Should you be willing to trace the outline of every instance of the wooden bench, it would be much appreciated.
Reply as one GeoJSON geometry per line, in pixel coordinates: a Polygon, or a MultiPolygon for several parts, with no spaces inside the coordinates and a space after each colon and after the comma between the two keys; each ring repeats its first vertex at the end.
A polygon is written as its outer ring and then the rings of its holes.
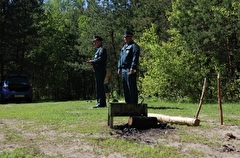
{"type": "Polygon", "coordinates": [[[116,102],[111,102],[108,109],[108,127],[109,125],[112,129],[113,127],[113,117],[126,116],[147,116],[147,104],[142,103],[140,104],[135,105],[131,104],[122,103],[116,102]]]}

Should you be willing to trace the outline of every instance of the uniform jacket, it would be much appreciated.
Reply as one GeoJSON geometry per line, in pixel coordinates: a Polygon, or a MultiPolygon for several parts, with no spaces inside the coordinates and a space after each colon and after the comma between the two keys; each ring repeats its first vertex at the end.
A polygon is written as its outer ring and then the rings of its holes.
{"type": "Polygon", "coordinates": [[[134,42],[131,43],[127,45],[125,44],[121,50],[120,57],[118,63],[118,71],[121,71],[123,69],[137,69],[137,66],[139,61],[140,49],[138,45],[134,42]]]}
{"type": "Polygon", "coordinates": [[[107,55],[106,48],[102,47],[104,46],[99,46],[101,47],[98,47],[93,60],[91,60],[92,63],[95,70],[98,69],[106,69],[107,59],[107,55]]]}

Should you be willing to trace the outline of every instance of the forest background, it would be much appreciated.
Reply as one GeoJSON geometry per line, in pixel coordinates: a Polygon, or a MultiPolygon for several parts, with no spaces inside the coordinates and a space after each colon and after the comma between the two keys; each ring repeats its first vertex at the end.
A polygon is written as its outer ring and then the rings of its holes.
{"type": "Polygon", "coordinates": [[[117,74],[117,63],[123,42],[123,31],[127,29],[134,32],[134,39],[141,49],[140,66],[138,72],[138,79],[139,95],[143,97],[152,97],[168,101],[189,102],[198,102],[201,94],[204,78],[207,78],[207,88],[204,99],[208,102],[217,102],[217,74],[221,75],[221,85],[222,101],[227,102],[239,102],[240,95],[240,0],[123,0],[0,0],[0,71],[1,81],[3,81],[7,73],[13,71],[24,72],[30,74],[35,99],[72,100],[95,99],[93,68],[87,65],[86,61],[94,57],[95,49],[92,44],[93,35],[98,35],[104,38],[104,45],[107,49],[108,55],[108,68],[113,72],[113,81],[111,85],[112,97],[122,97],[121,79],[117,74]]]}

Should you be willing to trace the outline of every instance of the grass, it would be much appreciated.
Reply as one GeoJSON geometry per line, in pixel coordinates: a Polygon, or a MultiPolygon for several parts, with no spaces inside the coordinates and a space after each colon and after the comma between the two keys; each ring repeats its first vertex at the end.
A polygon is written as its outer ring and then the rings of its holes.
{"type": "MultiPolygon", "coordinates": [[[[142,158],[147,157],[151,158],[158,157],[170,157],[174,158],[181,157],[205,157],[204,153],[194,148],[191,148],[183,153],[181,148],[168,143],[171,142],[203,144],[203,145],[221,147],[221,141],[219,137],[213,134],[206,136],[206,131],[214,129],[227,129],[230,125],[240,126],[239,104],[223,104],[224,126],[220,126],[220,119],[219,106],[216,104],[203,104],[199,116],[200,121],[200,126],[195,127],[191,127],[183,125],[174,125],[176,128],[174,135],[163,135],[158,137],[163,141],[153,144],[146,144],[133,140],[113,137],[108,133],[115,133],[115,129],[110,129],[107,125],[107,116],[108,112],[107,108],[93,109],[94,103],[89,103],[85,101],[67,101],[65,102],[50,102],[36,103],[16,104],[12,103],[6,104],[0,104],[0,135],[5,139],[0,139],[0,144],[8,144],[14,146],[8,150],[4,145],[0,146],[0,157],[12,158],[27,157],[37,157],[41,158],[56,157],[66,157],[63,153],[47,154],[43,151],[44,146],[57,148],[61,144],[66,148],[73,146],[77,146],[77,150],[81,153],[90,153],[98,157],[108,156],[112,153],[119,153],[126,157],[133,157],[142,158]],[[190,134],[196,130],[198,134],[190,134]]],[[[174,116],[194,117],[198,108],[198,104],[170,103],[146,100],[149,113],[156,113],[174,116]]],[[[118,117],[114,119],[114,124],[121,124],[127,122],[128,117],[118,117]]],[[[239,143],[236,147],[240,147],[239,143]]]]}

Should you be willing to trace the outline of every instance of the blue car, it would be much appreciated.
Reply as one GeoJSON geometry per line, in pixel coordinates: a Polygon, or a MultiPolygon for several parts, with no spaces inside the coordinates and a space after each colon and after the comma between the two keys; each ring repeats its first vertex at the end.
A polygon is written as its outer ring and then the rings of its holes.
{"type": "Polygon", "coordinates": [[[0,98],[1,102],[9,102],[13,101],[20,102],[32,102],[33,97],[33,93],[32,88],[29,82],[29,77],[27,74],[23,74],[19,73],[21,74],[8,74],[6,78],[3,82],[1,87],[0,88],[0,92],[1,96],[0,98]]]}

